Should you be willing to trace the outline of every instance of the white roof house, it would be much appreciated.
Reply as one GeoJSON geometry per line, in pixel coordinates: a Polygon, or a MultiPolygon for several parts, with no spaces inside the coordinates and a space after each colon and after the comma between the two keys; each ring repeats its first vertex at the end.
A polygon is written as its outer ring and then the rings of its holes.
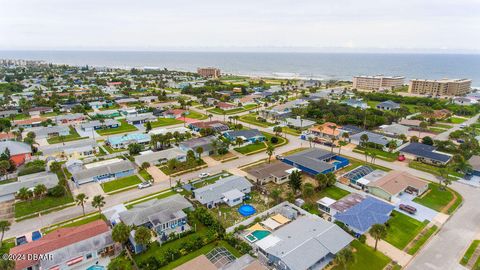
{"type": "Polygon", "coordinates": [[[193,190],[194,196],[200,203],[205,205],[208,207],[212,207],[219,203],[224,202],[231,206],[242,202],[244,200],[236,201],[232,201],[239,198],[243,198],[244,193],[250,193],[252,185],[245,177],[233,175],[219,180],[212,184],[193,190]]]}

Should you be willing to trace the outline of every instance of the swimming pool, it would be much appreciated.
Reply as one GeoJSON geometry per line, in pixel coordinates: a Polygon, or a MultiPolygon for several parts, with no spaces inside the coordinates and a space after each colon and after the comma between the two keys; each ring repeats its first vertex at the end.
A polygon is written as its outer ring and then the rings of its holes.
{"type": "Polygon", "coordinates": [[[256,212],[255,208],[252,205],[246,204],[239,207],[238,211],[241,215],[245,217],[255,214],[256,212]]]}
{"type": "Polygon", "coordinates": [[[264,238],[270,234],[270,232],[266,230],[256,230],[246,235],[245,238],[251,243],[253,243],[264,238]]]}

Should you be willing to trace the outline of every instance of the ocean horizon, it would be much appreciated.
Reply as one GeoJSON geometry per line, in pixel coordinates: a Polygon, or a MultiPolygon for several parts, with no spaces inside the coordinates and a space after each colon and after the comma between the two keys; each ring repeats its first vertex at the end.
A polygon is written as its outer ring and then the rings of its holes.
{"type": "Polygon", "coordinates": [[[166,68],[171,70],[188,71],[194,72],[199,67],[211,66],[220,68],[222,73],[249,76],[308,79],[329,80],[351,80],[354,75],[370,75],[405,76],[406,80],[415,79],[472,78],[472,86],[480,88],[480,54],[474,54],[381,53],[345,53],[341,52],[333,53],[291,52],[206,52],[140,51],[0,51],[0,59],[11,59],[42,60],[49,63],[82,66],[122,68],[166,68]]]}

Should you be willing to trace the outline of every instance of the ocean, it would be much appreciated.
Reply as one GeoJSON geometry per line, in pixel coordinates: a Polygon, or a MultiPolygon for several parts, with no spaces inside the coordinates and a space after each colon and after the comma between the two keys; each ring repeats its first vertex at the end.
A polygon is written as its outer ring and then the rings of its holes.
{"type": "Polygon", "coordinates": [[[147,67],[165,68],[174,70],[195,71],[197,67],[211,66],[220,68],[223,73],[254,76],[299,78],[329,80],[327,79],[352,80],[353,75],[375,75],[380,74],[405,76],[407,80],[416,78],[423,79],[464,78],[472,79],[472,86],[480,86],[480,55],[454,54],[384,54],[362,53],[292,53],[216,52],[150,52],[130,51],[126,52],[116,51],[0,51],[0,59],[15,59],[44,60],[51,63],[107,67],[130,68],[136,67],[140,68],[147,67]]]}

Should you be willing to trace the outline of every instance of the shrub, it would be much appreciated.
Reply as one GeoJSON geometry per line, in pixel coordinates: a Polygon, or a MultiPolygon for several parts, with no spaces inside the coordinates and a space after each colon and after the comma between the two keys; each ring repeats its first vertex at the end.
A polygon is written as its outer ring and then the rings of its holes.
{"type": "Polygon", "coordinates": [[[64,187],[60,185],[58,185],[52,188],[48,191],[47,195],[53,197],[63,197],[66,193],[66,191],[64,187]]]}
{"type": "Polygon", "coordinates": [[[277,137],[274,136],[270,138],[270,142],[273,144],[277,144],[279,140],[277,137]]]}
{"type": "Polygon", "coordinates": [[[366,240],[366,236],[365,235],[361,235],[358,239],[362,244],[365,244],[366,240]]]}

